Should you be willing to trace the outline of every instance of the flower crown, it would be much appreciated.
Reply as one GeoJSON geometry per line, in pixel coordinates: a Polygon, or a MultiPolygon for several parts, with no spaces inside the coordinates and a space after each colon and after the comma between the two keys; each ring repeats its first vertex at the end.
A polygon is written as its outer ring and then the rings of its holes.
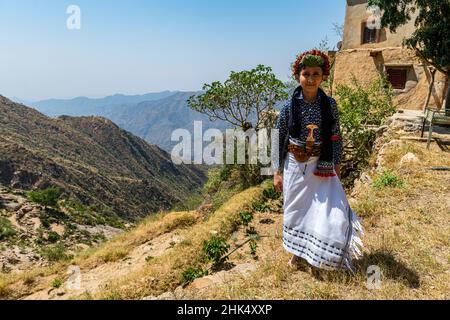
{"type": "Polygon", "coordinates": [[[299,74],[300,70],[300,65],[311,67],[321,67],[323,71],[323,75],[327,76],[330,75],[330,64],[328,56],[320,50],[310,50],[312,51],[307,51],[298,56],[296,60],[293,65],[293,71],[294,77],[299,74]]]}

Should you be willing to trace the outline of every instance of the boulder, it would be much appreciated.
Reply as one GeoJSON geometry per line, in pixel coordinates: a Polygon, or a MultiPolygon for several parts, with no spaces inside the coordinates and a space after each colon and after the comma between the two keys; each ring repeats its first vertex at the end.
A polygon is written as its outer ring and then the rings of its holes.
{"type": "Polygon", "coordinates": [[[408,152],[410,153],[405,154],[400,161],[400,166],[403,166],[409,164],[420,164],[421,162],[418,158],[414,153],[408,152]]]}
{"type": "Polygon", "coordinates": [[[20,209],[22,205],[20,203],[14,202],[5,202],[1,204],[2,208],[7,210],[9,212],[14,212],[20,209]]]}

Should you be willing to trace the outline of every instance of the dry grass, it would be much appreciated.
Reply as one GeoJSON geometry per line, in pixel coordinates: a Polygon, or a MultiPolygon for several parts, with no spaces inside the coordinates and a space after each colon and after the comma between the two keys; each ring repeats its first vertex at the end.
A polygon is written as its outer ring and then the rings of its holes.
{"type": "Polygon", "coordinates": [[[68,262],[61,262],[46,268],[38,268],[19,274],[2,274],[0,278],[0,298],[18,298],[29,294],[33,291],[37,291],[46,288],[53,279],[58,277],[62,279],[66,279],[66,273],[68,265],[77,265],[83,270],[90,269],[102,264],[117,261],[125,258],[132,249],[141,244],[149,241],[158,236],[176,229],[189,227],[196,223],[201,217],[195,210],[190,212],[184,212],[160,213],[152,216],[146,219],[140,224],[129,231],[119,235],[98,247],[93,247],[81,252],[72,260],[68,262]],[[30,283],[34,284],[31,288],[30,283]]]}
{"type": "Polygon", "coordinates": [[[82,272],[95,268],[101,265],[113,263],[126,257],[136,247],[166,233],[176,230],[178,235],[184,240],[162,256],[149,260],[145,267],[120,279],[116,279],[103,287],[100,294],[83,295],[75,298],[82,299],[127,299],[140,298],[147,295],[161,293],[172,288],[180,283],[182,271],[201,260],[201,248],[203,240],[208,238],[214,230],[227,237],[235,230],[239,212],[248,207],[254,198],[260,196],[263,187],[256,187],[245,191],[233,197],[213,214],[206,217],[195,211],[185,212],[174,212],[166,214],[161,213],[150,217],[128,232],[120,234],[110,241],[96,248],[91,248],[82,252],[69,262],[56,264],[49,268],[37,269],[24,273],[4,276],[0,277],[0,297],[14,299],[27,296],[35,292],[45,290],[55,278],[66,279],[65,273],[69,264],[80,266],[82,272]]]}
{"type": "Polygon", "coordinates": [[[433,171],[428,169],[435,166],[450,166],[450,155],[439,150],[435,145],[428,153],[423,143],[407,141],[398,146],[386,150],[383,167],[402,179],[404,185],[400,188],[384,187],[375,189],[372,182],[381,174],[374,170],[367,172],[371,180],[358,185],[358,190],[354,190],[353,208],[363,220],[366,235],[363,239],[365,245],[364,256],[357,264],[358,269],[356,273],[318,271],[308,267],[303,270],[294,271],[287,266],[289,256],[281,246],[281,239],[273,237],[270,243],[259,247],[265,258],[260,260],[258,269],[249,278],[238,278],[232,282],[201,293],[197,298],[204,299],[450,299],[450,257],[449,253],[450,241],[450,173],[433,171]],[[369,265],[378,265],[382,273],[382,287],[378,290],[367,290],[366,285],[366,270],[369,265]],[[400,160],[408,151],[413,153],[421,160],[419,164],[400,165],[400,160]]]}
{"type": "Polygon", "coordinates": [[[206,220],[196,224],[194,228],[184,230],[179,234],[184,240],[173,249],[161,257],[157,258],[151,260],[146,267],[140,270],[114,282],[107,286],[100,295],[93,297],[103,299],[138,299],[151,295],[156,296],[169,290],[173,290],[182,283],[182,274],[188,267],[195,266],[203,262],[202,245],[203,241],[209,238],[214,231],[225,237],[229,237],[232,232],[236,230],[239,213],[250,205],[253,200],[261,195],[263,187],[256,187],[247,190],[233,197],[206,220]]]}

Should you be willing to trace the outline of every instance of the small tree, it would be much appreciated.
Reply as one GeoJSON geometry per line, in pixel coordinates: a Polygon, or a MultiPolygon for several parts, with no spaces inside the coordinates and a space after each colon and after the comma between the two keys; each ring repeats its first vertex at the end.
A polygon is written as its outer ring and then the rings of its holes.
{"type": "Polygon", "coordinates": [[[287,99],[286,87],[273,73],[271,68],[259,64],[256,68],[249,71],[235,72],[231,72],[229,79],[222,84],[221,82],[214,82],[211,84],[205,84],[203,88],[206,92],[200,95],[193,96],[189,98],[188,103],[189,107],[201,113],[208,115],[212,121],[219,119],[227,122],[236,127],[241,128],[245,131],[250,128],[260,129],[263,123],[262,116],[263,112],[273,110],[277,102],[287,99]]]}
{"type": "MultiPolygon", "coordinates": [[[[381,20],[382,27],[389,27],[390,32],[395,32],[397,28],[405,24],[411,20],[411,15],[418,12],[415,22],[416,29],[410,38],[405,39],[405,44],[410,48],[416,51],[419,56],[427,62],[446,75],[448,81],[450,74],[450,1],[446,0],[369,0],[368,5],[378,6],[383,12],[381,20]]],[[[450,112],[450,86],[448,86],[446,96],[446,102],[445,109],[450,112]]]]}
{"type": "MultiPolygon", "coordinates": [[[[194,110],[209,116],[210,120],[223,120],[238,128],[242,129],[244,132],[252,128],[256,131],[268,125],[274,113],[276,104],[288,98],[287,88],[285,84],[276,78],[271,68],[259,64],[256,68],[249,71],[235,72],[231,72],[229,79],[222,84],[221,82],[214,82],[211,84],[205,84],[203,88],[204,92],[203,94],[191,96],[188,100],[189,107],[194,110]]],[[[246,165],[230,165],[237,170],[239,182],[244,188],[261,182],[260,165],[248,164],[249,155],[245,149],[246,165]]],[[[227,141],[227,143],[234,143],[234,141],[227,141]]]]}

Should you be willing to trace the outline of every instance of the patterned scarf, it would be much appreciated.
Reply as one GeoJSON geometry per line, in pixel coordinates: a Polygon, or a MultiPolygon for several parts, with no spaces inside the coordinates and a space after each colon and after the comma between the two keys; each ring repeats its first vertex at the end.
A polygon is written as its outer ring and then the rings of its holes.
{"type": "MultiPolygon", "coordinates": [[[[333,117],[329,100],[325,92],[320,87],[318,93],[320,98],[321,112],[321,152],[314,175],[324,177],[328,177],[335,176],[333,162],[332,135],[332,128],[335,123],[335,119],[333,117]]],[[[301,123],[298,110],[297,99],[302,91],[302,87],[298,86],[293,93],[290,107],[289,128],[289,134],[294,137],[300,137],[301,123]]]]}

